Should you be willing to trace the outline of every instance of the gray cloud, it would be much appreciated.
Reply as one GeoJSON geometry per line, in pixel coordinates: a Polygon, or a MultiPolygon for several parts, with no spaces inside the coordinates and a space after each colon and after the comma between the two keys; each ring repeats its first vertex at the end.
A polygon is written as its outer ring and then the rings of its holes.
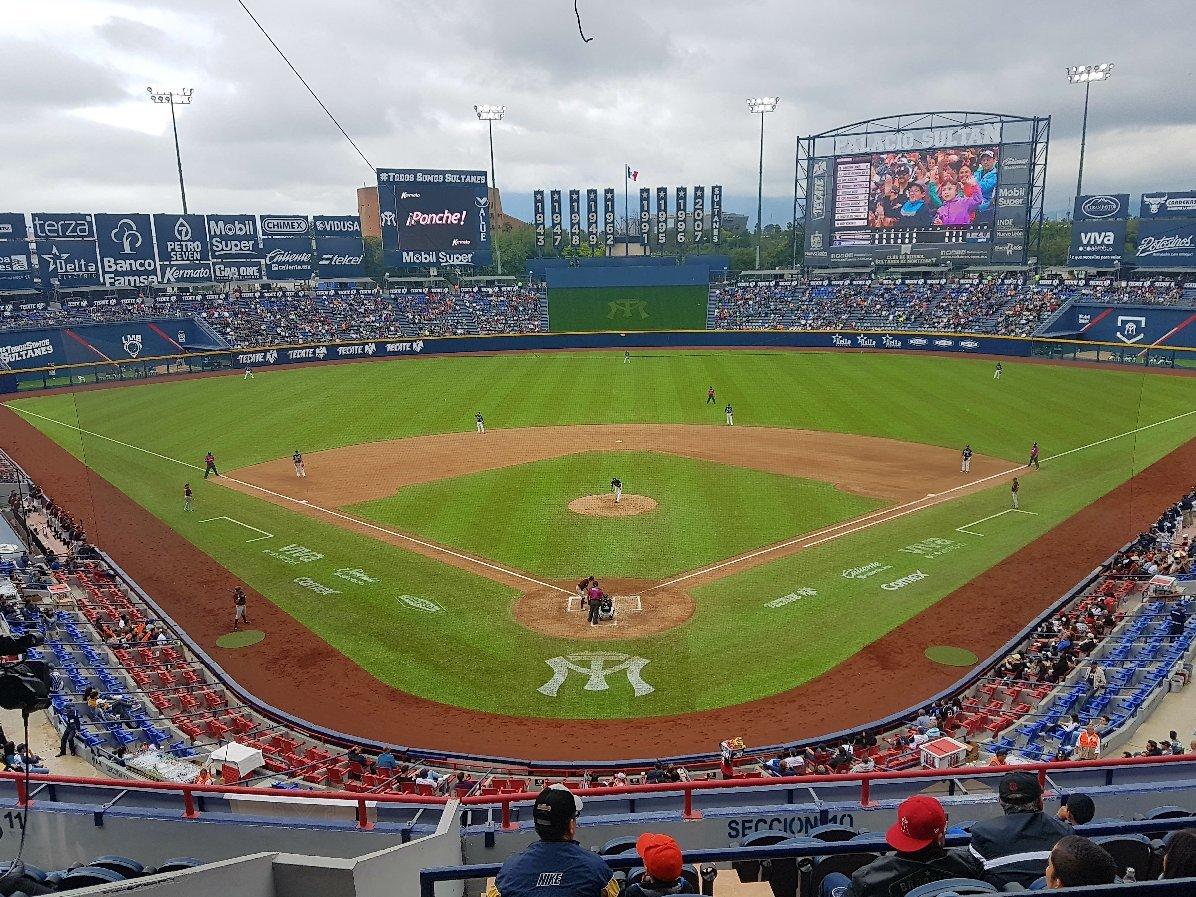
{"type": "MultiPolygon", "coordinates": [[[[1191,80],[1189,4],[1170,0],[1144,5],[1051,3],[1010,0],[998,7],[946,10],[939,4],[844,0],[834,4],[794,4],[791,0],[611,2],[580,0],[590,44],[579,40],[571,4],[557,0],[450,0],[436,5],[421,0],[253,0],[251,7],[376,165],[487,167],[486,130],[472,115],[474,102],[506,103],[509,117],[494,129],[499,178],[509,210],[526,213],[535,187],[618,186],[624,161],[639,169],[646,184],[723,183],[728,198],[750,213],[755,190],[758,130],[743,101],[750,94],[778,93],[782,105],[766,120],[765,220],[787,220],[792,199],[794,138],[858,119],[927,109],[977,109],[1052,116],[1048,210],[1066,209],[1075,181],[1082,89],[1066,84],[1063,68],[1072,63],[1115,61],[1114,78],[1093,88],[1085,182],[1096,191],[1189,187],[1196,109],[1185,87],[1191,80]]],[[[0,131],[5,204],[11,208],[174,208],[177,190],[169,129],[156,136],[125,127],[116,112],[99,122],[68,113],[140,100],[147,75],[196,87],[195,105],[180,112],[180,134],[192,206],[211,210],[350,211],[369,171],[235,4],[197,4],[174,0],[124,0],[122,11],[88,29],[71,27],[68,38],[0,35],[0,116],[22,125],[0,131]]]]}

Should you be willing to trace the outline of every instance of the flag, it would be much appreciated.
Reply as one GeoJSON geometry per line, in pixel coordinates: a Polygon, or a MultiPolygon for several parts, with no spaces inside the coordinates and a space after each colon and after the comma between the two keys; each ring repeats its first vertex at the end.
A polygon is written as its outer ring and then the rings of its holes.
{"type": "Polygon", "coordinates": [[[639,172],[637,170],[632,170],[628,164],[626,167],[626,177],[633,181],[637,181],[639,172]]]}

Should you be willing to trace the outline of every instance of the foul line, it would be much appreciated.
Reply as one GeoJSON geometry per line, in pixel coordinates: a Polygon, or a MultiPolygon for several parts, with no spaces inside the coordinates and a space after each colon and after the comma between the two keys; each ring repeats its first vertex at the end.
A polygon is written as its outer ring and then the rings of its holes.
{"type": "Polygon", "coordinates": [[[246,544],[274,537],[274,534],[268,532],[230,517],[224,516],[217,516],[219,517],[208,518],[198,522],[203,523],[212,522],[218,520],[225,520],[236,524],[262,534],[262,536],[246,540],[246,544]]]}
{"type": "MultiPolygon", "coordinates": [[[[567,590],[529,576],[447,548],[329,509],[232,477],[222,477],[224,479],[305,508],[309,508],[332,517],[353,523],[452,557],[565,594],[572,594],[567,590]]],[[[16,408],[7,402],[3,406],[18,414],[34,417],[137,451],[202,472],[201,467],[67,423],[30,411],[16,408]]]]}
{"type": "MultiPolygon", "coordinates": [[[[955,497],[953,493],[1025,470],[1025,465],[1019,465],[998,473],[953,487],[945,491],[889,508],[884,509],[780,543],[775,544],[675,578],[652,587],[648,591],[667,587],[766,555],[796,545],[809,548],[858,532],[876,525],[898,519],[911,513],[929,508],[955,497]]],[[[1103,439],[1040,459],[1041,464],[1196,414],[1196,408],[1189,411],[1103,439]]]]}
{"type": "Polygon", "coordinates": [[[972,532],[969,528],[976,525],[999,517],[1009,513],[1018,513],[1037,516],[1037,512],[1026,511],[1015,508],[1009,508],[995,514],[977,520],[956,528],[956,531],[976,536],[983,537],[983,533],[972,532]]]}

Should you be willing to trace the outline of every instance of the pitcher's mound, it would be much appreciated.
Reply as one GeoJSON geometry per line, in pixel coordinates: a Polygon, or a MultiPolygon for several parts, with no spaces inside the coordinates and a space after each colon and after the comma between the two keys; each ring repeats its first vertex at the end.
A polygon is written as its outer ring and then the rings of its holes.
{"type": "Polygon", "coordinates": [[[613,492],[599,495],[591,495],[578,498],[568,504],[569,510],[582,515],[602,517],[615,517],[634,516],[652,511],[658,506],[657,501],[647,496],[624,494],[617,504],[613,492]]]}

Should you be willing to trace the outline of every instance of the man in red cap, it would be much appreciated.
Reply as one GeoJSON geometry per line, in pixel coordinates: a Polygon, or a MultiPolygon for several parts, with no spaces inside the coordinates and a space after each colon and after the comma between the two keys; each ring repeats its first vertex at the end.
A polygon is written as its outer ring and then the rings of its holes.
{"type": "Polygon", "coordinates": [[[683,863],[681,849],[672,837],[662,834],[645,833],[637,839],[636,848],[645,868],[643,876],[624,891],[622,897],[662,897],[666,895],[697,893],[691,883],[682,876],[683,863]]]}
{"type": "Polygon", "coordinates": [[[939,801],[933,797],[918,795],[904,801],[898,808],[897,821],[886,833],[886,841],[897,853],[883,856],[856,871],[850,879],[840,873],[829,873],[823,880],[821,889],[822,897],[899,897],[925,884],[952,878],[977,878],[983,871],[982,865],[965,851],[944,848],[947,820],[947,815],[939,801]]]}

